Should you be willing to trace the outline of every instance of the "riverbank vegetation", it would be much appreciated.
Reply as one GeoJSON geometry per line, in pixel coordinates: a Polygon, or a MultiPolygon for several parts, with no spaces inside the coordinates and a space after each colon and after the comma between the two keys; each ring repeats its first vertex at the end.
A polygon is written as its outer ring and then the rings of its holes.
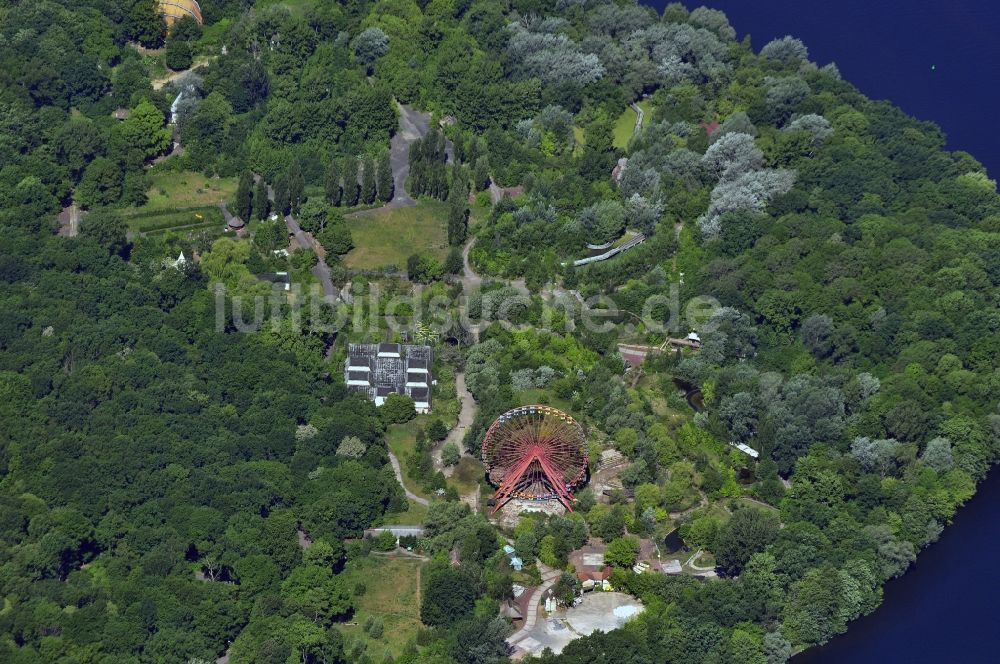
{"type": "Polygon", "coordinates": [[[780,663],[796,651],[825,642],[880,605],[884,581],[900,575],[950,521],[1000,455],[1000,198],[982,166],[968,153],[946,151],[941,129],[866,97],[792,37],[762,45],[740,40],[722,12],[670,4],[663,15],[630,2],[526,0],[203,2],[204,29],[168,38],[153,2],[43,1],[0,9],[0,426],[0,661],[190,664],[230,654],[230,662],[412,662],[500,664],[511,625],[499,613],[514,580],[540,584],[533,560],[569,570],[569,552],[593,536],[612,543],[613,585],[642,599],[647,609],[622,629],[582,638],[543,662],[780,663]],[[455,373],[461,372],[478,408],[463,444],[474,455],[491,420],[517,403],[550,403],[571,413],[586,429],[592,486],[581,491],[572,515],[528,518],[502,534],[486,518],[482,469],[466,455],[449,481],[434,470],[430,451],[458,418],[455,373]],[[433,345],[436,413],[412,419],[412,403],[377,406],[342,384],[347,342],[404,339],[433,345]],[[676,529],[688,549],[680,576],[630,571],[637,538],[647,547],[676,529]],[[396,520],[425,527],[413,545],[429,561],[385,561],[369,552],[395,548],[391,536],[362,540],[365,529],[396,520]],[[479,331],[428,328],[435,296],[455,315],[461,295],[479,331]],[[609,260],[573,269],[571,261],[640,232],[646,241],[609,260]],[[597,330],[584,323],[580,299],[611,296],[619,309],[597,330]],[[409,201],[345,217],[394,196],[393,162],[411,164],[409,201]],[[296,287],[316,285],[323,260],[341,300],[273,285],[282,271],[296,287]],[[219,201],[244,209],[246,229],[220,239],[219,201]],[[293,214],[321,245],[301,247],[269,213],[293,214]],[[699,349],[672,350],[654,323],[670,323],[670,337],[699,334],[699,349]],[[395,448],[409,489],[433,502],[409,504],[388,460],[395,448]],[[394,160],[392,148],[430,129],[434,141],[394,160]],[[499,547],[510,537],[529,566],[516,573],[499,547]],[[716,303],[703,319],[679,318],[669,300],[679,313],[707,297],[716,303]],[[643,129],[631,132],[628,104],[645,99],[643,129]],[[645,357],[626,364],[622,342],[650,345],[645,357]],[[171,65],[202,64],[176,80],[162,80],[171,65]],[[470,265],[483,276],[464,275],[462,249],[471,233],[470,265]],[[255,329],[251,302],[272,294],[255,329]],[[326,326],[338,315],[361,326],[339,331],[326,326]],[[391,311],[389,296],[417,296],[391,311]],[[653,296],[652,321],[638,316],[653,296]]]}

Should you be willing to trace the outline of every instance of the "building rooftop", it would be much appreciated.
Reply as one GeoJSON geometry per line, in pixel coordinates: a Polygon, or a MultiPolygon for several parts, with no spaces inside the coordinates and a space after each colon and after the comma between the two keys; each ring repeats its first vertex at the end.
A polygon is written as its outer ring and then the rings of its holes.
{"type": "Polygon", "coordinates": [[[377,401],[391,394],[407,394],[416,401],[430,404],[430,386],[432,378],[429,372],[432,362],[432,349],[428,346],[404,345],[393,343],[374,343],[370,344],[348,344],[348,356],[344,369],[345,381],[350,389],[365,393],[368,398],[377,401]],[[351,381],[363,381],[365,377],[356,377],[356,374],[367,374],[367,384],[350,384],[351,381]],[[409,368],[419,368],[419,371],[411,373],[409,368]],[[413,386],[407,387],[408,381],[413,386]]]}

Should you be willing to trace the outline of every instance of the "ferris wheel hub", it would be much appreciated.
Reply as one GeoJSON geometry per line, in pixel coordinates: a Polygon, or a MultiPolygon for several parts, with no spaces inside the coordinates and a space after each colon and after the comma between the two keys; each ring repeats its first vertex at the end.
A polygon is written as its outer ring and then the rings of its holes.
{"type": "Polygon", "coordinates": [[[534,500],[557,500],[572,512],[573,492],[585,477],[588,462],[582,426],[571,416],[555,408],[541,405],[529,405],[513,409],[498,417],[489,428],[483,442],[482,453],[490,481],[496,486],[494,513],[511,499],[534,500]]]}

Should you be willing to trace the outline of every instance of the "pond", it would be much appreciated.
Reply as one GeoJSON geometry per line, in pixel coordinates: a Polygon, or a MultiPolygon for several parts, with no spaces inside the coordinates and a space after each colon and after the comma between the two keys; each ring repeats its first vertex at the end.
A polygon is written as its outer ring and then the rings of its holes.
{"type": "Polygon", "coordinates": [[[703,395],[698,387],[680,379],[675,377],[672,382],[677,388],[685,393],[685,398],[689,406],[697,412],[704,412],[705,406],[703,395]]]}
{"type": "Polygon", "coordinates": [[[677,552],[685,548],[685,546],[679,534],[679,529],[675,529],[667,534],[663,542],[665,553],[672,554],[677,552]]]}

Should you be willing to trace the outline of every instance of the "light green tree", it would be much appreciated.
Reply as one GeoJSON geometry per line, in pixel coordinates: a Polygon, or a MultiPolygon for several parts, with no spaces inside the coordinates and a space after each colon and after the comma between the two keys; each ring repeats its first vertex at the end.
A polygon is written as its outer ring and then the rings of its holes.
{"type": "Polygon", "coordinates": [[[142,100],[131,112],[128,119],[114,126],[111,135],[111,153],[121,154],[128,168],[137,168],[145,161],[163,153],[171,143],[171,130],[164,126],[164,114],[148,100],[142,100]]]}

